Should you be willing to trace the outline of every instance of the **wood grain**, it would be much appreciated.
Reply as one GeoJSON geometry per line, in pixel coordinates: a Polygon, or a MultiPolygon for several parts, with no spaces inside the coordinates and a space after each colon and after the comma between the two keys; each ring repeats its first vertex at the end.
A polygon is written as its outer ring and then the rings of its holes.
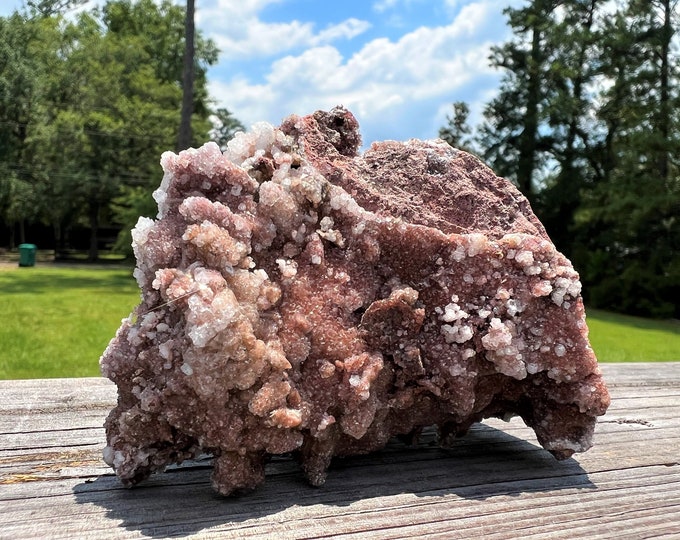
{"type": "Polygon", "coordinates": [[[429,431],[416,449],[394,442],[377,454],[334,460],[325,486],[313,489],[305,483],[294,460],[277,456],[267,467],[267,482],[255,492],[236,498],[222,498],[213,493],[209,483],[211,465],[208,457],[169,469],[132,490],[124,489],[100,458],[104,443],[103,420],[117,399],[114,385],[100,378],[17,381],[0,381],[0,539],[29,538],[264,538],[287,539],[310,538],[475,538],[496,539],[519,538],[564,539],[585,538],[680,538],[680,362],[676,363],[610,364],[601,366],[613,397],[611,409],[597,426],[594,449],[559,463],[537,445],[534,435],[517,418],[508,423],[492,420],[476,426],[450,450],[439,449],[429,431]]]}

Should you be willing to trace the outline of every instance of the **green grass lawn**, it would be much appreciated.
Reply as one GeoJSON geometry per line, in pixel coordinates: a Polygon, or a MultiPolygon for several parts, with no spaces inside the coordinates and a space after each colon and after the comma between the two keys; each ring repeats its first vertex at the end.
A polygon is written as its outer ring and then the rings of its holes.
{"type": "MultiPolygon", "coordinates": [[[[139,291],[129,269],[102,269],[61,266],[39,266],[30,268],[0,267],[0,379],[94,376],[99,374],[98,359],[123,319],[139,303],[139,291]]],[[[657,321],[614,314],[597,310],[587,310],[591,342],[599,360],[603,362],[680,361],[680,321],[657,321]]]]}
{"type": "Polygon", "coordinates": [[[0,267],[0,379],[99,376],[98,359],[122,321],[139,302],[139,291],[130,269],[97,269],[39,265],[27,268],[0,267]]]}
{"type": "Polygon", "coordinates": [[[590,331],[590,339],[599,361],[604,362],[680,361],[680,321],[661,321],[623,315],[592,309],[587,309],[587,321],[590,331]]]}

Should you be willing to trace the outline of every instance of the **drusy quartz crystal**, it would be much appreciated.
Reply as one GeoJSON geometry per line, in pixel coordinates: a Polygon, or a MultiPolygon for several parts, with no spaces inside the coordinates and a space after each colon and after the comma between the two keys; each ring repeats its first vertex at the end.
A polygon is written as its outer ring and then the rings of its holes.
{"type": "Polygon", "coordinates": [[[556,249],[520,192],[474,157],[438,141],[381,142],[361,153],[358,126],[350,111],[340,108],[303,117],[289,116],[278,129],[264,123],[234,137],[224,155],[214,143],[161,158],[164,178],[154,196],[160,209],[156,219],[141,218],[132,234],[142,301],[111,342],[100,360],[103,374],[118,385],[119,401],[106,421],[107,443],[103,456],[125,484],[132,485],[165,466],[206,452],[214,456],[213,485],[223,495],[251,488],[264,481],[264,463],[269,454],[293,453],[311,484],[323,484],[331,458],[381,449],[392,435],[416,435],[423,427],[436,425],[444,444],[486,417],[520,416],[535,432],[541,445],[560,460],[590,447],[596,417],[606,412],[610,400],[589,342],[579,278],[569,261],[556,249]]]}

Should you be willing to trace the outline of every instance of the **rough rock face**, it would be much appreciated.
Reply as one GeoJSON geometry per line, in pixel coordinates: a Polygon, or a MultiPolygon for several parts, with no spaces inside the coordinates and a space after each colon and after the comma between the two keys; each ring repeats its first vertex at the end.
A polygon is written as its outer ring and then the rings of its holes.
{"type": "Polygon", "coordinates": [[[214,454],[213,487],[223,494],[254,487],[263,480],[266,455],[294,452],[311,484],[323,484],[331,457],[374,451],[398,434],[415,436],[423,426],[437,425],[444,444],[484,417],[520,415],[535,431],[540,443],[559,460],[590,447],[596,417],[605,413],[610,400],[588,340],[578,275],[565,257],[556,251],[525,199],[508,181],[497,177],[477,159],[440,141],[383,142],[358,155],[360,140],[356,119],[346,110],[339,108],[303,117],[291,116],[278,129],[262,123],[232,140],[224,156],[215,144],[161,157],[165,176],[155,195],[159,208],[158,220],[141,218],[132,234],[142,303],[123,324],[100,360],[103,373],[119,386],[119,402],[106,421],[108,444],[103,455],[125,484],[134,484],[169,464],[206,452],[214,454]]]}

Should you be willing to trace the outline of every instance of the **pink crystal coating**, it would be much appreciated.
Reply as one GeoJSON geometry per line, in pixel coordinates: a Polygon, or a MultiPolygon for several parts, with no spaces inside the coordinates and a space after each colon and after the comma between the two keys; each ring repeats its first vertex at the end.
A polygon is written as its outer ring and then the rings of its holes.
{"type": "Polygon", "coordinates": [[[361,156],[357,121],[343,108],[302,117],[290,116],[279,128],[257,123],[249,133],[236,135],[223,155],[215,144],[162,156],[163,182],[154,195],[160,211],[156,220],[141,218],[132,234],[142,303],[122,325],[100,360],[103,374],[117,384],[120,400],[106,421],[107,441],[103,456],[127,486],[168,465],[207,452],[214,456],[213,486],[223,495],[251,488],[263,481],[266,455],[294,452],[311,484],[323,484],[331,457],[368,452],[383,447],[392,435],[416,435],[424,426],[437,425],[443,444],[485,417],[519,415],[534,429],[540,443],[560,460],[590,447],[596,417],[606,412],[610,400],[588,340],[578,274],[555,248],[523,196],[474,157],[439,141],[377,142],[361,156]]]}

